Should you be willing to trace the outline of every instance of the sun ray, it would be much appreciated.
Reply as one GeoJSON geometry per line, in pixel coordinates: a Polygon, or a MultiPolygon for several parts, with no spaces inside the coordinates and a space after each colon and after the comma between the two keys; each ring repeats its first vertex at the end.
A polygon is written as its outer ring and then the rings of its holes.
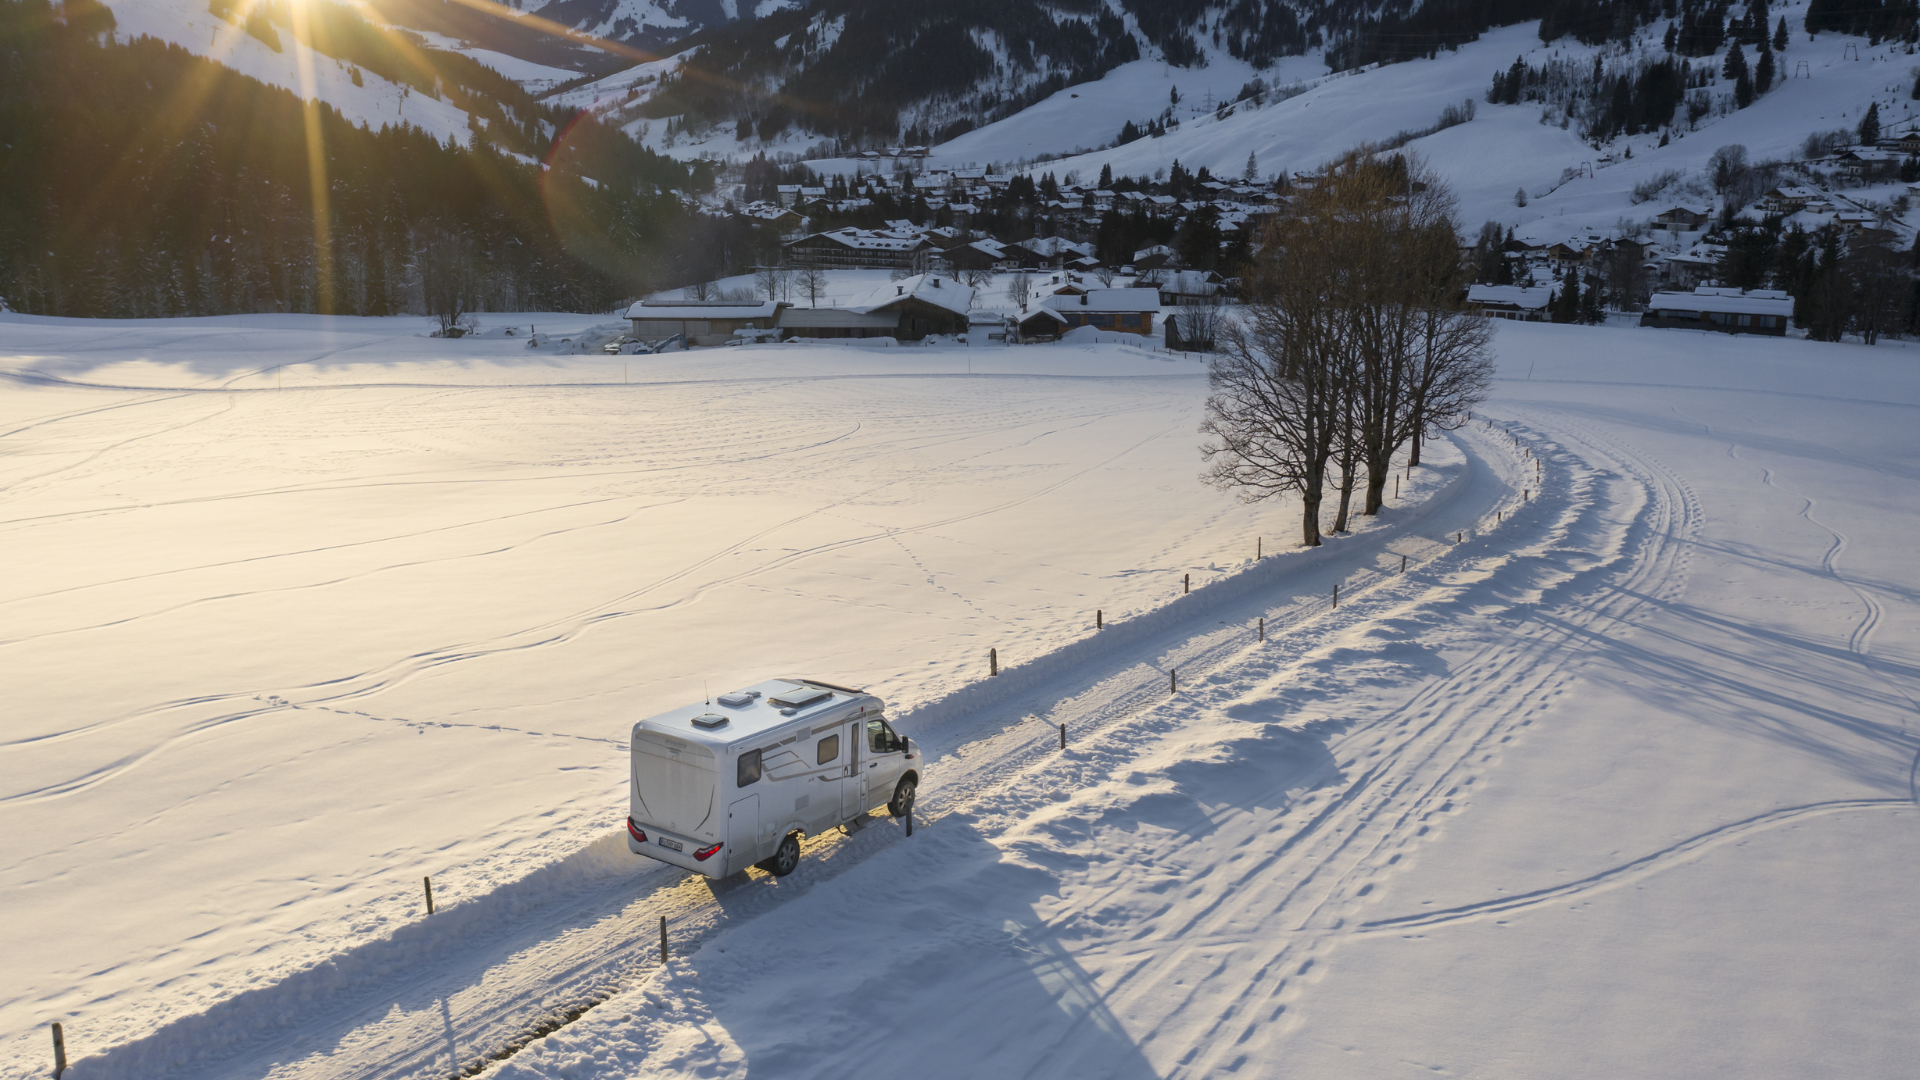
{"type": "Polygon", "coordinates": [[[315,51],[310,45],[311,36],[308,10],[302,2],[289,5],[296,73],[301,86],[302,116],[305,130],[314,240],[316,284],[316,309],[324,315],[334,312],[332,249],[329,216],[329,189],[323,133],[321,129],[321,102],[314,62],[315,51]]]}

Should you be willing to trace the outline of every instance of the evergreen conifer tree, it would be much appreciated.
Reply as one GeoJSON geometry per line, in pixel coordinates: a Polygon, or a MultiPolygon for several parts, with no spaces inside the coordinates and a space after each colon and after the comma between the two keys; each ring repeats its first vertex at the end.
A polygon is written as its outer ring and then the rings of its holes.
{"type": "Polygon", "coordinates": [[[1878,143],[1881,133],[1881,124],[1879,116],[1878,103],[1874,102],[1862,118],[1858,126],[1858,135],[1860,143],[1864,146],[1872,146],[1878,143]]]}
{"type": "Polygon", "coordinates": [[[1773,38],[1773,49],[1778,52],[1784,52],[1787,48],[1789,36],[1785,16],[1780,16],[1773,38]]]}
{"type": "Polygon", "coordinates": [[[1757,94],[1765,94],[1771,87],[1775,73],[1775,66],[1772,52],[1763,38],[1759,48],[1759,55],[1754,68],[1753,81],[1757,94]]]}
{"type": "Polygon", "coordinates": [[[1113,182],[1113,176],[1112,169],[1110,164],[1103,164],[1097,183],[1098,189],[1109,189],[1113,182]]]}
{"type": "Polygon", "coordinates": [[[1753,82],[1740,43],[1736,40],[1729,44],[1727,57],[1723,67],[1723,75],[1734,83],[1734,94],[1737,107],[1743,109],[1751,104],[1754,96],[1753,82]]]}

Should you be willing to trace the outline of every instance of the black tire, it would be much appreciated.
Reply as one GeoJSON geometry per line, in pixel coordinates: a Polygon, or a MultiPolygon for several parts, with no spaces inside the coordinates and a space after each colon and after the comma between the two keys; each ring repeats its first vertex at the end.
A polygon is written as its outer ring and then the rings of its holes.
{"type": "Polygon", "coordinates": [[[777,877],[785,876],[797,868],[801,855],[798,834],[790,833],[782,841],[772,857],[753,864],[758,868],[766,871],[777,877]]]}
{"type": "Polygon", "coordinates": [[[914,805],[917,782],[913,776],[900,779],[893,797],[886,806],[894,818],[904,818],[911,814],[914,805]]]}

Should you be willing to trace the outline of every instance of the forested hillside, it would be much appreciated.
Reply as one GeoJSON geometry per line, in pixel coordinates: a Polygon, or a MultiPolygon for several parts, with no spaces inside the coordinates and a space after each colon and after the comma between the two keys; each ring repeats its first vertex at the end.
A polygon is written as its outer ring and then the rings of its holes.
{"type": "Polygon", "coordinates": [[[696,130],[724,125],[772,139],[790,127],[864,146],[886,141],[937,143],[1012,114],[1065,87],[1097,79],[1122,63],[1156,54],[1175,67],[1205,66],[1211,56],[1229,56],[1263,69],[1280,59],[1323,48],[1330,69],[1413,59],[1473,40],[1486,29],[1540,17],[1552,5],[1538,0],[1393,0],[1378,4],[1339,0],[939,0],[910,4],[881,0],[814,0],[808,4],[695,32],[677,46],[694,61],[647,99],[638,115],[676,119],[679,128],[696,130]]]}
{"type": "Polygon", "coordinates": [[[437,298],[499,310],[535,308],[595,310],[644,290],[735,271],[754,257],[752,234],[693,212],[686,196],[712,186],[708,167],[661,158],[594,120],[546,110],[506,84],[493,96],[471,94],[476,126],[465,143],[441,142],[413,127],[354,127],[325,105],[311,105],[174,46],[147,39],[116,43],[111,12],[92,0],[0,0],[0,298],[17,311],[116,317],[265,311],[422,312],[437,298]]]}

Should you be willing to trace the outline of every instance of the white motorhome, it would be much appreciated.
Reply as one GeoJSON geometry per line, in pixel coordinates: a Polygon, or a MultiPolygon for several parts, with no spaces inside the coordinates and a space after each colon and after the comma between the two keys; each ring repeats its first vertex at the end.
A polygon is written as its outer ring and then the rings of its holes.
{"type": "Polygon", "coordinates": [[[687,706],[635,723],[631,736],[629,850],[718,879],[754,866],[782,876],[798,864],[801,837],[847,824],[884,804],[896,818],[911,813],[920,765],[915,749],[885,722],[883,701],[866,692],[811,679],[781,678],[719,696],[712,703],[687,706]]]}

